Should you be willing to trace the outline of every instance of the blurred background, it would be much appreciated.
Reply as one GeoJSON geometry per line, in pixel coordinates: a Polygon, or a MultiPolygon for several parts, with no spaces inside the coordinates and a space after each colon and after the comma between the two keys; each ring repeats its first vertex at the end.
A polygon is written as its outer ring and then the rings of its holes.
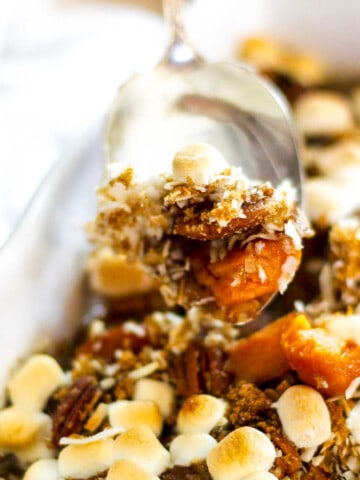
{"type": "MultiPolygon", "coordinates": [[[[159,0],[101,0],[0,0],[0,245],[5,241],[42,178],[55,162],[66,156],[81,142],[86,141],[94,126],[103,122],[119,85],[134,73],[152,68],[163,54],[167,33],[161,18],[161,4],[159,0]]],[[[186,25],[194,45],[208,60],[235,59],[239,41],[251,33],[270,34],[288,44],[312,50],[347,68],[352,65],[360,42],[357,27],[360,16],[360,3],[356,0],[333,1],[319,0],[303,0],[299,2],[284,0],[192,0],[187,2],[186,25]]]]}

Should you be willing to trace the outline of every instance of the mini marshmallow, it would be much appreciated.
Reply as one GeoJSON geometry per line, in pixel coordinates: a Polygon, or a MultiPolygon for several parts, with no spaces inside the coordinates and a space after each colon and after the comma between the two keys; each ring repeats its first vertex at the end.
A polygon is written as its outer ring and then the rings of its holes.
{"type": "Polygon", "coordinates": [[[15,406],[12,406],[0,411],[0,448],[7,450],[12,450],[25,447],[36,441],[40,433],[46,426],[49,422],[49,416],[39,412],[31,413],[15,406]]]}
{"type": "Polygon", "coordinates": [[[36,436],[31,442],[26,445],[19,448],[13,449],[13,451],[20,461],[28,464],[36,461],[42,459],[49,459],[54,457],[55,452],[51,445],[49,441],[50,435],[51,437],[52,422],[51,418],[47,415],[43,413],[36,413],[31,415],[41,416],[40,426],[36,436]]]}
{"type": "Polygon", "coordinates": [[[60,474],[58,467],[58,463],[57,460],[51,459],[41,459],[32,464],[26,471],[24,475],[23,480],[59,480],[60,474]]]}
{"type": "Polygon", "coordinates": [[[331,434],[331,421],[329,411],[325,401],[320,393],[311,387],[303,385],[296,385],[287,389],[281,396],[275,405],[285,434],[295,444],[297,448],[306,448],[317,447],[327,440],[331,434]]]}
{"type": "Polygon", "coordinates": [[[66,447],[60,452],[58,460],[59,471],[61,476],[67,478],[81,479],[94,476],[108,469],[112,464],[114,460],[113,453],[114,442],[111,438],[91,443],[79,445],[70,445],[66,447]]]}
{"type": "Polygon", "coordinates": [[[152,475],[160,475],[170,464],[170,455],[169,453],[156,437],[151,429],[147,426],[138,426],[130,429],[117,437],[114,443],[114,458],[117,460],[125,459],[135,463],[142,468],[148,473],[152,475]]]}
{"type": "Polygon", "coordinates": [[[207,465],[213,480],[240,480],[252,473],[257,472],[264,472],[270,469],[276,457],[275,447],[266,435],[260,431],[252,427],[240,427],[232,432],[217,444],[209,453],[207,457],[207,465]]]}
{"type": "Polygon", "coordinates": [[[61,368],[54,358],[44,354],[39,354],[31,357],[15,372],[9,382],[8,387],[10,399],[13,404],[29,411],[42,411],[48,399],[55,390],[62,385],[64,378],[64,374],[61,368]]]}
{"type": "Polygon", "coordinates": [[[189,145],[180,150],[175,155],[172,164],[173,175],[175,180],[181,182],[187,182],[189,177],[193,181],[195,185],[205,185],[211,182],[215,174],[221,173],[228,165],[220,152],[214,147],[210,145],[201,143],[189,145]]]}
{"type": "Polygon", "coordinates": [[[144,470],[134,463],[130,461],[126,460],[120,460],[115,462],[109,470],[105,480],[158,480],[158,477],[149,474],[144,470]]]}
{"type": "Polygon", "coordinates": [[[324,178],[311,178],[306,181],[304,189],[304,194],[306,206],[305,207],[306,212],[311,220],[324,227],[332,224],[338,220],[345,217],[360,205],[360,201],[357,194],[352,194],[351,190],[347,189],[333,180],[324,178]]]}
{"type": "Polygon", "coordinates": [[[352,341],[360,345],[360,314],[348,314],[350,315],[335,313],[318,317],[315,322],[316,326],[321,328],[330,334],[335,336],[343,340],[348,341],[352,341]]]}
{"type": "Polygon", "coordinates": [[[103,247],[92,253],[87,263],[87,269],[89,276],[91,287],[95,292],[112,297],[123,297],[129,295],[148,292],[156,286],[154,279],[151,276],[144,272],[140,265],[133,263],[129,265],[124,255],[116,254],[108,247],[103,247]]]}
{"type": "Polygon", "coordinates": [[[278,70],[282,67],[283,63],[284,52],[278,44],[269,39],[260,37],[250,37],[241,45],[240,56],[246,60],[256,65],[258,68],[266,70],[278,70]]]}
{"type": "Polygon", "coordinates": [[[201,394],[191,396],[186,399],[178,415],[177,422],[177,429],[179,433],[208,433],[216,426],[225,423],[224,417],[227,404],[222,400],[210,395],[201,394]]]}
{"type": "Polygon", "coordinates": [[[168,418],[171,414],[173,409],[175,396],[174,389],[172,386],[167,383],[160,381],[152,379],[145,378],[140,380],[135,384],[133,397],[135,401],[151,401],[155,403],[158,407],[161,414],[163,418],[168,418]]]}
{"type": "Polygon", "coordinates": [[[294,113],[296,122],[299,129],[304,135],[315,136],[340,135],[345,133],[352,129],[354,124],[351,108],[349,103],[345,97],[338,93],[321,91],[310,92],[300,97],[294,107],[294,113]]]}
{"type": "Polygon", "coordinates": [[[197,433],[195,434],[183,434],[174,438],[170,445],[170,452],[172,463],[175,465],[188,466],[198,461],[205,459],[210,450],[218,443],[213,437],[208,434],[202,433],[197,433]]]}
{"type": "Polygon", "coordinates": [[[277,480],[277,477],[271,473],[266,471],[262,472],[255,472],[245,477],[243,480],[277,480]]]}
{"type": "Polygon", "coordinates": [[[158,406],[152,401],[145,401],[136,400],[138,401],[120,400],[109,405],[108,410],[108,414],[111,427],[123,427],[125,430],[129,428],[144,425],[149,426],[156,436],[160,435],[162,428],[162,418],[158,406]]]}

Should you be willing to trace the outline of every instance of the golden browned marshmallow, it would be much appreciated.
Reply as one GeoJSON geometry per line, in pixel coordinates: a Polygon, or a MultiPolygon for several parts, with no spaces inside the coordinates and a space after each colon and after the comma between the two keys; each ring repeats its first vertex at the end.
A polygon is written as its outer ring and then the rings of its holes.
{"type": "Polygon", "coordinates": [[[258,37],[250,37],[242,45],[239,53],[241,57],[254,64],[261,69],[266,70],[278,70],[282,68],[284,61],[284,53],[277,43],[268,38],[258,37]]]}
{"type": "Polygon", "coordinates": [[[54,358],[44,354],[37,354],[29,358],[14,374],[9,382],[8,387],[10,399],[13,404],[29,411],[41,411],[44,407],[49,397],[64,381],[64,374],[61,368],[54,358]]]}
{"type": "Polygon", "coordinates": [[[70,445],[64,448],[59,454],[58,463],[60,474],[62,477],[67,478],[82,479],[94,476],[108,469],[113,464],[113,440],[108,438],[90,443],[78,445],[70,445]]]}
{"type": "Polygon", "coordinates": [[[300,83],[304,85],[315,85],[321,83],[324,79],[326,74],[324,66],[318,59],[312,56],[308,55],[296,54],[291,53],[287,54],[284,62],[284,66],[283,70],[289,75],[294,78],[300,83]]]}
{"type": "Polygon", "coordinates": [[[266,471],[261,471],[263,472],[255,472],[245,477],[243,480],[277,480],[277,477],[271,473],[266,471]]]}
{"type": "Polygon", "coordinates": [[[328,439],[331,434],[331,421],[329,411],[325,402],[321,394],[314,389],[304,385],[296,385],[287,389],[281,396],[275,405],[285,434],[295,444],[297,448],[306,448],[317,447],[328,439]]]}
{"type": "Polygon", "coordinates": [[[59,480],[60,476],[60,473],[58,468],[58,464],[57,460],[53,459],[42,459],[33,463],[26,471],[24,475],[23,480],[59,480]]]}
{"type": "Polygon", "coordinates": [[[360,345],[360,314],[348,314],[350,315],[335,313],[321,316],[317,318],[315,323],[316,325],[332,335],[333,335],[346,341],[352,341],[360,345]]]}
{"type": "Polygon", "coordinates": [[[207,457],[207,465],[213,480],[240,480],[252,473],[257,472],[263,472],[269,470],[275,460],[276,454],[275,449],[272,443],[266,435],[257,429],[250,427],[242,427],[233,431],[217,444],[209,453],[207,457]]]}
{"type": "Polygon", "coordinates": [[[187,182],[189,178],[196,185],[202,185],[207,184],[213,179],[214,175],[222,172],[228,165],[220,152],[214,147],[210,145],[201,143],[189,145],[180,150],[175,154],[172,165],[173,175],[175,180],[181,182],[187,182]]]}
{"type": "Polygon", "coordinates": [[[162,428],[162,418],[158,406],[152,401],[136,401],[120,400],[109,405],[108,412],[109,420],[112,427],[123,427],[125,431],[129,428],[142,425],[146,425],[153,431],[156,436],[160,435],[162,428]]]}
{"type": "Polygon", "coordinates": [[[208,433],[216,426],[227,422],[224,417],[226,408],[226,403],[222,400],[210,395],[201,394],[191,396],[186,399],[178,415],[177,422],[177,429],[179,433],[208,433]]]}
{"type": "Polygon", "coordinates": [[[193,434],[185,434],[179,435],[173,439],[170,445],[170,452],[172,463],[175,465],[188,466],[195,462],[205,459],[210,450],[217,444],[216,440],[208,434],[202,433],[197,433],[193,434]]]}
{"type": "Polygon", "coordinates": [[[114,443],[114,458],[117,460],[125,459],[135,463],[151,475],[160,475],[170,464],[170,455],[169,453],[156,437],[151,429],[147,426],[138,426],[130,429],[117,437],[114,443]]]}
{"type": "Polygon", "coordinates": [[[353,110],[355,114],[357,120],[360,120],[360,85],[357,85],[352,92],[352,102],[353,110]]]}
{"type": "Polygon", "coordinates": [[[158,480],[158,477],[149,474],[135,463],[127,460],[119,460],[113,464],[109,470],[105,480],[158,480]]]}
{"type": "Polygon", "coordinates": [[[134,388],[134,392],[133,396],[134,400],[144,401],[145,400],[154,402],[158,407],[161,414],[164,419],[171,415],[173,409],[175,396],[174,389],[172,386],[165,382],[160,381],[152,379],[144,378],[137,381],[134,388]]]}
{"type": "Polygon", "coordinates": [[[354,121],[350,105],[346,98],[339,94],[334,92],[320,91],[314,91],[301,96],[294,107],[295,120],[300,131],[304,134],[310,136],[333,136],[341,135],[351,130],[354,126],[354,121]]]}
{"type": "Polygon", "coordinates": [[[45,426],[49,421],[48,415],[40,412],[35,412],[31,413],[15,406],[12,406],[0,411],[0,448],[11,451],[28,446],[37,440],[40,432],[45,428],[45,426]]]}
{"type": "Polygon", "coordinates": [[[124,255],[117,254],[113,253],[111,249],[107,247],[103,247],[92,253],[87,263],[87,271],[89,275],[90,283],[92,290],[103,295],[111,297],[122,297],[135,294],[147,293],[155,287],[155,282],[153,278],[144,272],[142,268],[136,264],[128,264],[124,255]]]}
{"type": "Polygon", "coordinates": [[[356,205],[360,203],[358,197],[354,198],[349,193],[348,189],[331,179],[323,178],[309,178],[304,186],[305,208],[306,212],[310,219],[318,225],[324,227],[331,225],[340,219],[350,214],[354,209],[356,205]]]}

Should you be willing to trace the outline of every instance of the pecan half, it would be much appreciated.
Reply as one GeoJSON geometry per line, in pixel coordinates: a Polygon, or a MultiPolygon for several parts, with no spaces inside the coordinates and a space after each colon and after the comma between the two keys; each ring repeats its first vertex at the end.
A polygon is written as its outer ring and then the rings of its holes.
{"type": "Polygon", "coordinates": [[[73,383],[67,390],[65,394],[61,399],[53,416],[52,427],[52,436],[51,440],[54,446],[58,447],[61,438],[66,437],[72,434],[79,434],[83,429],[87,418],[93,410],[102,395],[102,391],[95,377],[91,376],[83,376],[76,379],[73,383]]]}
{"type": "Polygon", "coordinates": [[[179,354],[170,351],[168,360],[169,366],[170,376],[176,385],[179,394],[185,396],[206,392],[215,395],[221,395],[229,385],[232,379],[232,375],[223,369],[227,359],[227,354],[219,347],[210,347],[204,346],[200,340],[195,340],[190,343],[185,351],[179,354]]]}

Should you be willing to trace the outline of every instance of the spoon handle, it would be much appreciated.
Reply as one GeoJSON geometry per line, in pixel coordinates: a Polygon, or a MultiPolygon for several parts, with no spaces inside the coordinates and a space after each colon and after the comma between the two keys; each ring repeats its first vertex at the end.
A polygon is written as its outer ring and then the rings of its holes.
{"type": "Polygon", "coordinates": [[[183,16],[183,8],[184,0],[162,0],[163,13],[165,21],[169,28],[170,36],[170,41],[167,49],[161,63],[168,65],[166,66],[181,67],[191,65],[201,61],[201,57],[195,50],[189,41],[184,27],[183,16]]]}

